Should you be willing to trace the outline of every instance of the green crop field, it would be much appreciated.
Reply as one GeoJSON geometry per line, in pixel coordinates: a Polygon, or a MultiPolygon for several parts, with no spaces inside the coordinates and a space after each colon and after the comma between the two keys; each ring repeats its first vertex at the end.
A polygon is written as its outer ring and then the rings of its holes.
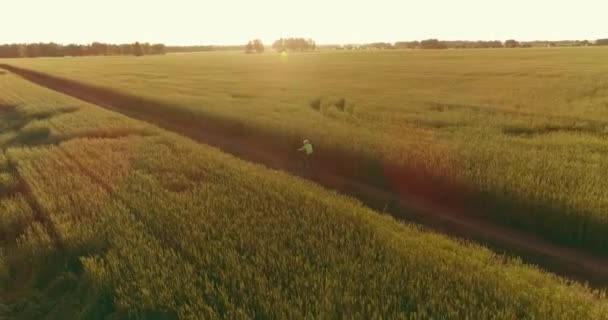
{"type": "MultiPolygon", "coordinates": [[[[105,319],[135,318],[156,319],[334,318],[493,319],[608,319],[608,302],[605,295],[470,244],[459,242],[373,212],[353,200],[292,176],[239,160],[215,149],[152,126],[51,91],[4,72],[0,75],[0,319],[105,319]]],[[[288,62],[274,62],[275,56],[250,57],[265,63],[259,66],[239,56],[205,55],[171,56],[155,59],[64,59],[32,61],[76,77],[76,65],[81,65],[81,74],[101,83],[102,73],[107,72],[105,84],[141,90],[163,76],[160,71],[181,76],[171,81],[194,97],[198,87],[213,97],[221,96],[221,84],[231,88],[234,77],[251,78],[240,97],[210,98],[208,109],[223,112],[220,104],[239,105],[226,113],[241,118],[256,105],[253,120],[279,126],[289,117],[294,120],[284,130],[302,130],[323,142],[322,130],[328,130],[327,141],[339,141],[340,135],[355,135],[348,140],[353,148],[363,148],[386,132],[374,132],[373,127],[409,128],[434,137],[438,144],[452,141],[471,157],[476,153],[464,142],[504,153],[472,166],[470,170],[499,170],[484,180],[492,188],[499,183],[513,187],[521,183],[523,196],[555,197],[560,187],[572,192],[560,195],[565,202],[598,210],[603,205],[592,188],[603,184],[602,179],[582,169],[583,159],[587,168],[600,165],[605,146],[600,134],[557,132],[529,137],[512,137],[499,129],[521,120],[522,115],[448,106],[441,112],[414,105],[366,105],[365,90],[349,89],[357,103],[353,117],[333,118],[329,109],[324,115],[307,109],[308,93],[287,92],[274,98],[258,86],[316,87],[322,95],[323,82],[301,75],[290,77],[291,65],[312,72],[306,65],[329,58],[339,71],[341,58],[348,58],[351,64],[366,63],[367,56],[329,55],[292,56],[288,62]],[[555,185],[547,184],[543,192],[535,190],[532,176],[543,166],[555,185]],[[423,127],[424,113],[458,126],[423,127]],[[205,70],[216,65],[218,83],[204,82],[205,70]],[[473,125],[470,115],[495,120],[473,125]],[[500,149],[497,140],[515,145],[510,150],[500,149]],[[270,69],[270,74],[252,72],[246,67],[270,69]],[[569,185],[557,180],[560,174],[573,178],[569,185]],[[393,108],[396,116],[382,120],[381,116],[393,108]],[[193,73],[190,85],[184,84],[188,68],[193,73]],[[569,148],[576,143],[581,150],[575,154],[569,148]],[[571,162],[561,163],[559,157],[570,157],[571,162]],[[597,155],[582,158],[582,151],[597,155]],[[148,81],[131,82],[129,76],[148,81]],[[358,132],[351,122],[361,123],[358,132]],[[138,70],[149,70],[146,78],[138,70]],[[102,66],[112,60],[112,68],[102,66]],[[518,169],[526,174],[512,175],[518,169]]],[[[568,107],[556,108],[556,120],[546,115],[529,115],[543,123],[567,122],[568,107]]],[[[162,93],[170,89],[157,85],[158,97],[180,101],[185,108],[189,95],[175,91],[171,97],[162,93]]],[[[413,144],[405,134],[399,144],[393,135],[384,146],[395,150],[413,144]]],[[[438,158],[429,165],[450,164],[454,158],[438,158]]],[[[393,92],[407,91],[407,84],[395,82],[393,92]]],[[[456,158],[455,148],[448,143],[446,153],[456,158]]],[[[581,117],[593,118],[592,112],[574,111],[581,117]]],[[[207,108],[201,99],[192,108],[207,108]]],[[[437,149],[429,149],[428,157],[438,156],[437,149]]],[[[488,156],[489,149],[481,149],[479,156],[488,156]]]]}
{"type": "MultiPolygon", "coordinates": [[[[4,60],[9,64],[79,81],[160,102],[166,118],[185,111],[191,118],[212,119],[299,140],[306,137],[322,150],[345,150],[358,155],[351,160],[371,159],[381,166],[397,166],[421,173],[421,177],[439,178],[467,190],[461,196],[469,211],[492,221],[533,233],[555,242],[608,254],[608,62],[608,48],[543,49],[522,50],[377,51],[247,55],[240,53],[211,53],[140,57],[55,58],[4,60]]],[[[388,181],[399,187],[400,181],[388,181]]]]}

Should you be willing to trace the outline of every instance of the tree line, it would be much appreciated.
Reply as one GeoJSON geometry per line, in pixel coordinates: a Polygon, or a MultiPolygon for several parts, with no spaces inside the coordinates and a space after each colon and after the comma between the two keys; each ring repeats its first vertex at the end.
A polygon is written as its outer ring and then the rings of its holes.
{"type": "Polygon", "coordinates": [[[317,46],[315,41],[311,39],[299,38],[282,38],[277,40],[273,43],[272,48],[276,51],[280,52],[289,51],[315,51],[317,46]]]}
{"type": "Polygon", "coordinates": [[[159,55],[166,53],[166,48],[164,44],[159,44],[141,43],[137,42],[130,44],[111,44],[96,42],[86,45],[74,44],[64,45],[52,43],[9,44],[0,45],[0,58],[42,57],[84,56],[99,56],[122,55],[132,55],[136,56],[149,55],[159,55]]]}
{"type": "MultiPolygon", "coordinates": [[[[244,50],[248,53],[264,53],[264,46],[261,40],[255,39],[245,45],[219,46],[208,45],[186,46],[167,46],[160,44],[141,43],[137,42],[130,44],[111,44],[96,42],[85,45],[75,44],[63,45],[55,43],[10,44],[0,45],[0,58],[41,57],[130,55],[138,56],[147,55],[156,55],[168,53],[215,51],[244,50]]],[[[380,42],[358,45],[354,44],[340,45],[324,45],[318,46],[314,40],[302,38],[282,38],[275,41],[271,47],[277,52],[292,51],[313,51],[318,48],[327,49],[352,50],[379,49],[444,49],[453,48],[458,49],[481,48],[512,48],[545,47],[576,46],[608,46],[608,38],[593,41],[585,40],[541,41],[534,41],[522,42],[512,39],[502,42],[497,40],[493,41],[444,41],[436,39],[430,39],[419,41],[401,41],[393,43],[380,42]]]]}
{"type": "Polygon", "coordinates": [[[595,45],[606,46],[608,46],[608,38],[604,39],[600,39],[596,40],[595,45]]]}
{"type": "Polygon", "coordinates": [[[256,39],[252,41],[249,41],[245,48],[246,48],[246,53],[263,53],[264,51],[264,46],[261,40],[260,39],[256,39]]]}
{"type": "Polygon", "coordinates": [[[510,39],[503,42],[498,40],[488,41],[444,41],[436,39],[429,39],[420,41],[401,41],[393,43],[384,42],[380,42],[358,45],[350,44],[341,46],[337,45],[325,45],[320,47],[327,49],[359,50],[372,49],[446,49],[450,48],[459,49],[488,48],[518,48],[541,47],[579,46],[590,46],[595,45],[597,46],[608,45],[608,39],[599,39],[595,41],[583,40],[544,41],[518,41],[514,39],[510,39]]]}
{"type": "MultiPolygon", "coordinates": [[[[311,39],[299,38],[282,38],[275,41],[272,45],[272,49],[278,52],[295,51],[313,51],[317,49],[317,46],[315,41],[311,39]]],[[[255,39],[248,42],[244,47],[246,53],[262,53],[265,51],[265,47],[260,39],[255,39]]]]}

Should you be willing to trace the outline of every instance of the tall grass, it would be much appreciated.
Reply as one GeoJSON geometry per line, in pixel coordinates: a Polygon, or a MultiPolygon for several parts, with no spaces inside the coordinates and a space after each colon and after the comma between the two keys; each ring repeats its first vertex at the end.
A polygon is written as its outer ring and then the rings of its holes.
{"type": "MultiPolygon", "coordinates": [[[[0,197],[0,206],[34,207],[50,221],[58,237],[49,236],[49,226],[34,218],[20,228],[15,242],[1,244],[0,271],[0,315],[12,318],[89,318],[110,315],[115,318],[383,318],[508,319],[531,318],[571,319],[607,319],[608,307],[604,293],[591,290],[471,244],[455,241],[375,213],[354,201],[288,175],[245,162],[170,133],[29,84],[12,76],[0,78],[0,97],[16,106],[14,118],[26,123],[13,129],[16,135],[33,122],[50,133],[46,140],[30,146],[24,141],[3,143],[8,172],[25,186],[14,191],[16,196],[0,197]],[[23,115],[55,105],[70,106],[71,112],[57,112],[45,119],[29,120],[23,115]]],[[[7,220],[0,216],[0,228],[7,228],[7,220]]]]}
{"type": "Polygon", "coordinates": [[[410,174],[384,177],[392,187],[405,192],[424,192],[431,197],[443,190],[425,182],[441,180],[468,190],[457,195],[470,211],[491,220],[538,234],[555,242],[588,249],[603,254],[608,253],[608,181],[608,149],[607,50],[602,48],[570,48],[564,49],[429,51],[338,52],[311,54],[294,54],[286,61],[273,54],[251,56],[231,53],[210,53],[141,58],[41,59],[20,59],[9,63],[158,101],[167,117],[186,113],[190,119],[210,119],[271,132],[285,139],[314,141],[319,150],[340,150],[354,153],[351,162],[375,163],[373,171],[359,173],[370,181],[378,181],[377,172],[390,172],[397,167],[410,174]]]}

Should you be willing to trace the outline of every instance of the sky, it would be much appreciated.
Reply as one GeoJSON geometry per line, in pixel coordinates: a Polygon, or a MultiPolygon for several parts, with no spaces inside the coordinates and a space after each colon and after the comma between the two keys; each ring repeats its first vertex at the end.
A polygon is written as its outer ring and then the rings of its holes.
{"type": "Polygon", "coordinates": [[[197,45],[208,44],[221,45],[246,43],[250,39],[259,38],[269,44],[280,37],[310,37],[320,44],[337,44],[404,41],[437,38],[444,40],[548,40],[608,38],[608,0],[365,0],[212,0],[0,0],[0,43],[49,42],[86,44],[95,41],[112,43],[149,42],[173,45],[197,45]]]}

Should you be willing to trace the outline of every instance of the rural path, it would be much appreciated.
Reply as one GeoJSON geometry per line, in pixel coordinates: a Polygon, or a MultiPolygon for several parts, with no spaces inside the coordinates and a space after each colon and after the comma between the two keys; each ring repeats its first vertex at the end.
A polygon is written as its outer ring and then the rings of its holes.
{"type": "Polygon", "coordinates": [[[200,119],[184,118],[179,121],[163,113],[163,108],[154,108],[160,103],[130,95],[8,65],[0,65],[0,67],[16,74],[28,80],[48,88],[149,123],[195,140],[218,148],[245,160],[258,163],[312,180],[324,186],[352,196],[373,207],[397,218],[421,224],[428,228],[457,237],[482,243],[498,252],[513,256],[521,257],[524,262],[535,264],[555,273],[574,279],[589,282],[593,287],[608,288],[608,258],[598,256],[584,251],[557,245],[532,234],[521,232],[480,219],[458,207],[442,205],[424,198],[359,182],[339,170],[335,170],[335,164],[327,166],[316,165],[314,175],[303,175],[298,161],[294,161],[295,149],[273,144],[272,139],[264,139],[264,135],[246,134],[239,134],[235,127],[220,127],[212,121],[205,121],[200,119]]]}

